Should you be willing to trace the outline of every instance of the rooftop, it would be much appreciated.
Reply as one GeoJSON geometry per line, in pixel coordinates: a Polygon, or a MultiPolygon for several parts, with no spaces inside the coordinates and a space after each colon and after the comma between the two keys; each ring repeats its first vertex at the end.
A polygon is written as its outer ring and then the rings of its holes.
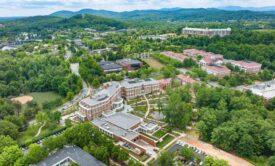
{"type": "Polygon", "coordinates": [[[182,81],[186,82],[187,83],[193,83],[197,82],[193,79],[185,75],[181,74],[176,77],[182,81]]]}
{"type": "Polygon", "coordinates": [[[119,112],[116,113],[110,116],[106,117],[105,118],[106,121],[123,129],[126,129],[127,130],[131,128],[139,123],[143,122],[142,121],[142,119],[138,117],[131,114],[119,112]]]}
{"type": "Polygon", "coordinates": [[[114,82],[105,83],[106,88],[101,89],[94,95],[90,97],[88,97],[84,99],[79,103],[82,104],[82,105],[90,107],[98,104],[102,102],[107,100],[109,98],[113,96],[117,91],[117,90],[121,88],[120,84],[117,82],[112,81],[114,82]]]}
{"type": "Polygon", "coordinates": [[[123,59],[115,61],[119,64],[123,65],[123,64],[127,65],[128,63],[129,65],[136,64],[142,64],[142,62],[138,60],[132,59],[123,59]]]}
{"type": "Polygon", "coordinates": [[[222,66],[204,66],[203,68],[210,71],[217,73],[228,73],[228,74],[232,71],[227,68],[222,66]]]}
{"type": "Polygon", "coordinates": [[[98,118],[93,120],[92,123],[96,126],[108,131],[108,132],[113,134],[119,137],[121,137],[125,138],[129,140],[133,140],[135,138],[139,135],[138,133],[131,130],[132,127],[142,122],[142,119],[133,115],[126,113],[118,112],[114,114],[107,117],[98,118]]]}
{"type": "Polygon", "coordinates": [[[104,71],[115,70],[120,70],[123,68],[121,66],[113,62],[109,61],[100,61],[102,62],[98,62],[98,63],[100,66],[104,71]]]}
{"type": "Polygon", "coordinates": [[[257,67],[261,67],[261,64],[251,61],[236,61],[232,60],[231,63],[240,65],[241,66],[246,68],[257,67]]]}
{"type": "Polygon", "coordinates": [[[182,61],[188,57],[182,54],[178,53],[177,53],[170,51],[164,51],[166,52],[161,52],[161,54],[173,59],[175,59],[181,61],[182,61]]]}
{"type": "Polygon", "coordinates": [[[122,87],[130,88],[139,86],[146,85],[158,84],[160,82],[151,78],[147,78],[149,79],[127,79],[122,81],[121,84],[122,87]]]}
{"type": "Polygon", "coordinates": [[[182,29],[185,30],[190,30],[203,31],[207,31],[205,32],[210,31],[231,31],[231,28],[218,29],[214,29],[202,28],[196,28],[186,27],[182,29]]]}
{"type": "Polygon", "coordinates": [[[64,149],[59,150],[55,153],[49,156],[45,159],[37,164],[37,166],[52,166],[65,161],[68,160],[82,166],[92,166],[90,165],[97,166],[106,166],[106,165],[92,156],[88,153],[84,151],[80,148],[76,146],[69,146],[67,147],[62,148],[64,149]]]}

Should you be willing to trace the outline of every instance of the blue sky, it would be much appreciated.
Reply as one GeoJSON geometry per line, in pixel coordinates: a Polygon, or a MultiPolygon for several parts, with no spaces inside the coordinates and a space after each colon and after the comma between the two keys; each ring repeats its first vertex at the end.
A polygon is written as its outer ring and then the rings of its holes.
{"type": "Polygon", "coordinates": [[[252,7],[275,6],[275,0],[0,0],[0,17],[15,16],[22,16],[45,15],[60,10],[69,10],[76,11],[84,8],[103,9],[115,11],[127,11],[139,9],[149,9],[170,8],[174,7],[191,8],[203,8],[214,7],[233,6],[252,7]]]}

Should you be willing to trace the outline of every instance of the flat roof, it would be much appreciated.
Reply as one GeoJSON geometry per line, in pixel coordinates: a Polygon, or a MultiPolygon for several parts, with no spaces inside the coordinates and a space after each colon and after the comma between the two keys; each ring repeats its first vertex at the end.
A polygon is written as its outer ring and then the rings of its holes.
{"type": "Polygon", "coordinates": [[[76,162],[78,165],[85,166],[106,166],[105,164],[98,160],[94,157],[77,146],[67,146],[51,155],[46,158],[42,161],[35,165],[40,166],[52,166],[57,164],[68,159],[72,161],[72,162],[76,162]]]}
{"type": "Polygon", "coordinates": [[[138,136],[140,135],[136,132],[130,129],[132,127],[136,125],[142,121],[142,119],[130,114],[118,112],[114,114],[107,117],[103,117],[95,119],[92,122],[94,125],[111,133],[119,137],[124,138],[128,140],[132,140],[138,136]]]}
{"type": "Polygon", "coordinates": [[[149,79],[126,79],[122,81],[121,82],[122,87],[131,88],[131,87],[135,87],[139,86],[146,85],[158,84],[160,82],[151,78],[147,78],[149,79]]]}
{"type": "Polygon", "coordinates": [[[142,118],[140,118],[131,114],[120,112],[118,112],[114,114],[105,118],[108,122],[113,124],[121,128],[126,129],[126,130],[131,128],[141,122],[142,122],[142,118]]]}
{"type": "Polygon", "coordinates": [[[129,65],[138,64],[142,64],[142,62],[138,60],[134,59],[123,59],[115,61],[120,64],[131,64],[129,65]]]}
{"type": "Polygon", "coordinates": [[[121,66],[113,62],[109,61],[100,61],[102,62],[98,62],[98,63],[100,66],[104,71],[113,70],[120,70],[123,68],[121,66]]]}

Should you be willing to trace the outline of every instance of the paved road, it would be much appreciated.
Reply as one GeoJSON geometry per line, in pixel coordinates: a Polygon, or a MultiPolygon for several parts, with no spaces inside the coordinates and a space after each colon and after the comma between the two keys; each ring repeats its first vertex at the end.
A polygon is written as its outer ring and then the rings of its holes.
{"type": "MultiPolygon", "coordinates": [[[[76,95],[72,100],[67,102],[60,107],[59,106],[58,111],[63,112],[64,112],[75,105],[82,99],[88,96],[89,94],[90,96],[90,88],[87,83],[83,80],[82,79],[83,87],[79,94],[76,95]]],[[[74,74],[80,76],[79,71],[79,64],[77,63],[75,63],[70,65],[71,71],[74,74]]]]}

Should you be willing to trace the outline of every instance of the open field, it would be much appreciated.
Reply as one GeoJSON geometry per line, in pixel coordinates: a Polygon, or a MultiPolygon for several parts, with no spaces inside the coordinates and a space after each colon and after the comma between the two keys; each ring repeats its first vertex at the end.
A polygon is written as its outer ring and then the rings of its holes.
{"type": "Polygon", "coordinates": [[[143,59],[149,66],[158,70],[159,70],[165,66],[165,65],[156,60],[157,59],[151,58],[146,58],[148,59],[143,59]]]}
{"type": "Polygon", "coordinates": [[[40,106],[45,102],[53,101],[59,98],[63,98],[60,95],[54,92],[32,92],[34,93],[29,93],[28,95],[33,97],[33,100],[37,102],[40,106]]]}
{"type": "Polygon", "coordinates": [[[22,104],[27,104],[25,103],[29,102],[33,100],[33,97],[31,96],[18,96],[20,97],[15,97],[10,100],[18,102],[22,104]]]}

